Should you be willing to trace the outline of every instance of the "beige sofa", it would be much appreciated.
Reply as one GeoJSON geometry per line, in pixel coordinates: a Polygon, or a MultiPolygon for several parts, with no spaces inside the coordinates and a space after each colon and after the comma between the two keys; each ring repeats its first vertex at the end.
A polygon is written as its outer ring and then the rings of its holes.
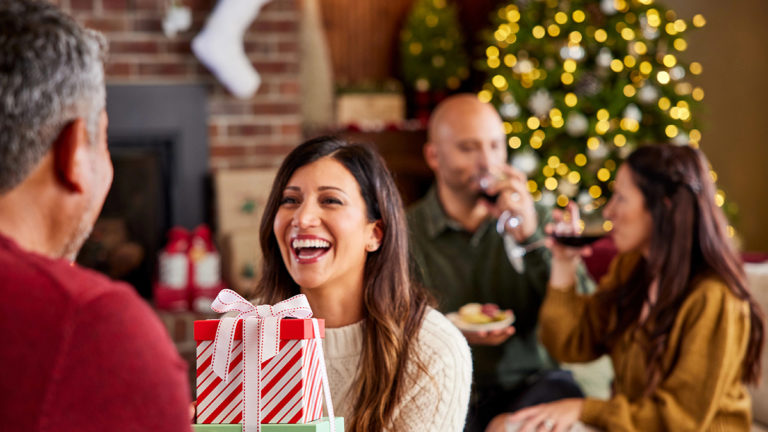
{"type": "MultiPolygon", "coordinates": [[[[763,348],[762,363],[762,385],[756,389],[752,389],[754,422],[753,431],[768,432],[768,343],[763,348]]],[[[745,268],[747,275],[749,285],[752,292],[761,306],[764,312],[768,313],[768,262],[761,263],[749,263],[745,264],[745,268]]]]}

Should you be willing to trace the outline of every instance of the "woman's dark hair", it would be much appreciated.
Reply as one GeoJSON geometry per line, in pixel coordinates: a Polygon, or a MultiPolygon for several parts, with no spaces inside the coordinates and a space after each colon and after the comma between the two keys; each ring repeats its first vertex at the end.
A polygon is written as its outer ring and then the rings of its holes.
{"type": "MultiPolygon", "coordinates": [[[[278,171],[266,205],[260,228],[260,239],[263,258],[261,273],[255,296],[258,300],[274,303],[299,293],[299,288],[288,272],[282,258],[273,227],[284,189],[297,169],[328,156],[342,164],[356,179],[366,205],[368,222],[381,221],[383,236],[379,250],[369,253],[365,263],[363,295],[365,320],[360,374],[357,381],[354,414],[349,423],[354,431],[382,430],[390,426],[394,409],[401,403],[406,389],[405,372],[408,358],[417,359],[415,342],[427,308],[431,301],[425,289],[419,285],[410,283],[407,231],[401,198],[382,158],[367,146],[349,143],[333,137],[320,137],[301,144],[286,157],[278,171]]],[[[423,373],[427,373],[418,358],[415,366],[423,373]]]]}
{"type": "Polygon", "coordinates": [[[715,202],[715,186],[709,173],[709,164],[702,152],[691,147],[663,144],[640,147],[625,160],[634,181],[644,197],[645,205],[651,216],[653,229],[648,257],[642,260],[627,283],[615,292],[619,307],[617,326],[612,333],[614,338],[638,325],[643,305],[648,301],[649,287],[652,280],[658,276],[658,295],[645,322],[653,324],[642,327],[648,332],[650,345],[646,394],[650,394],[662,379],[661,358],[666,348],[669,333],[673,325],[678,311],[694,286],[693,279],[706,274],[715,274],[724,281],[736,297],[747,302],[750,310],[750,336],[743,367],[742,382],[758,383],[761,371],[760,358],[764,341],[764,315],[748,289],[742,262],[727,234],[727,222],[724,214],[715,202]]]}

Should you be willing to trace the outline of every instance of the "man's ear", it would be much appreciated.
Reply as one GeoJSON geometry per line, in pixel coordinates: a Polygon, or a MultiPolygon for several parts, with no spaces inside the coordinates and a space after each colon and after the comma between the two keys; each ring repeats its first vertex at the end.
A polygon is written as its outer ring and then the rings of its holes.
{"type": "Polygon", "coordinates": [[[425,160],[427,164],[433,172],[436,172],[438,167],[438,160],[436,144],[431,142],[427,142],[423,147],[423,153],[425,160]]]}
{"type": "Polygon", "coordinates": [[[54,165],[56,172],[56,178],[64,187],[74,192],[82,192],[84,187],[86,171],[89,169],[88,164],[88,138],[84,120],[79,117],[66,125],[62,130],[54,142],[53,146],[54,156],[54,165]]]}

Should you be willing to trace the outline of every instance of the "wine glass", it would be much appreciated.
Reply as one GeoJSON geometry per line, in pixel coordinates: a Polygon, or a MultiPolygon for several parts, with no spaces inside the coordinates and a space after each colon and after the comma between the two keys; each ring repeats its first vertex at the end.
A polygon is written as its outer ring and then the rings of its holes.
{"type": "Polygon", "coordinates": [[[526,245],[519,244],[515,239],[513,232],[522,224],[523,216],[514,214],[507,209],[500,215],[496,225],[496,230],[502,237],[506,253],[513,267],[518,273],[522,273],[525,269],[523,258],[528,252],[545,246],[546,239],[542,239],[526,245]]]}
{"type": "MultiPolygon", "coordinates": [[[[513,268],[520,274],[524,271],[524,267],[523,257],[530,251],[545,245],[543,240],[524,246],[519,244],[515,239],[514,232],[522,225],[523,219],[522,215],[514,214],[509,210],[504,210],[499,217],[496,224],[496,229],[502,238],[506,254],[513,268]]],[[[478,178],[479,190],[479,197],[494,205],[497,201],[499,194],[490,194],[486,191],[495,181],[503,180],[499,176],[489,172],[482,175],[478,178]]],[[[519,193],[513,192],[510,199],[517,202],[520,198],[519,193]]]]}
{"type": "Polygon", "coordinates": [[[566,210],[564,213],[564,219],[556,225],[552,238],[561,245],[579,248],[589,245],[607,236],[611,228],[611,223],[603,218],[601,209],[596,209],[592,203],[588,203],[584,205],[577,205],[573,216],[566,210]],[[574,231],[570,218],[578,217],[578,228],[574,231]]]}

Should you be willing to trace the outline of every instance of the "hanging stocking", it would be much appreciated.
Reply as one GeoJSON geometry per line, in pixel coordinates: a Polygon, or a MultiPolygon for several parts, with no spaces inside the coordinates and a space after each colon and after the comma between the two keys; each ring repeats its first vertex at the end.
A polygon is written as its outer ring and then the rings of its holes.
{"type": "Polygon", "coordinates": [[[243,38],[246,31],[261,9],[269,0],[219,0],[201,32],[192,40],[192,49],[197,57],[219,80],[229,91],[239,98],[245,99],[251,97],[256,91],[261,81],[259,75],[250,62],[244,51],[243,38]]]}

